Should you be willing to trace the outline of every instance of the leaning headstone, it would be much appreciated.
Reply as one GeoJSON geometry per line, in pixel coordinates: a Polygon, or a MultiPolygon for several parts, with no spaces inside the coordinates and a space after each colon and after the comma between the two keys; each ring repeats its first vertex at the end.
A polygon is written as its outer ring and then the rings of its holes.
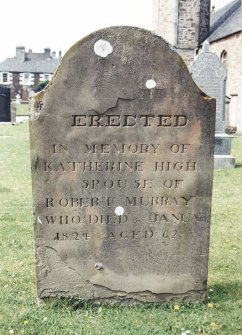
{"type": "Polygon", "coordinates": [[[208,95],[216,99],[216,128],[214,154],[214,165],[216,168],[231,167],[235,167],[235,158],[231,156],[231,137],[225,133],[226,126],[229,126],[226,123],[226,104],[225,87],[227,75],[226,69],[223,63],[221,63],[217,55],[209,51],[209,42],[204,41],[202,52],[198,55],[193,63],[189,67],[189,69],[193,79],[200,88],[202,90],[208,95]]]}
{"type": "Polygon", "coordinates": [[[213,151],[215,116],[215,100],[204,95],[194,83],[182,59],[159,37],[145,30],[131,27],[111,27],[94,33],[79,41],[68,51],[49,86],[35,97],[30,124],[32,172],[37,268],[37,285],[39,298],[61,296],[104,301],[148,301],[153,302],[177,300],[196,301],[202,299],[206,290],[208,263],[213,164],[213,151]]]}

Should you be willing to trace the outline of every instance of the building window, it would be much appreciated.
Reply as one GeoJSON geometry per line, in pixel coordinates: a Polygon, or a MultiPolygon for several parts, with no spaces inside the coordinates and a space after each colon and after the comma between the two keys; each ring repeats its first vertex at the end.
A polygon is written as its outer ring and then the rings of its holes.
{"type": "Polygon", "coordinates": [[[226,66],[227,64],[227,52],[224,50],[223,50],[220,57],[221,62],[226,66]]]}
{"type": "Polygon", "coordinates": [[[49,80],[50,81],[52,77],[52,74],[48,73],[43,73],[39,75],[39,80],[41,81],[45,81],[49,80]]]}
{"type": "Polygon", "coordinates": [[[26,85],[30,85],[31,83],[31,78],[30,73],[23,73],[23,84],[26,85]]]}
{"type": "Polygon", "coordinates": [[[50,78],[50,74],[44,74],[43,78],[44,76],[44,80],[49,80],[50,78]]]}
{"type": "Polygon", "coordinates": [[[2,82],[4,83],[8,83],[9,82],[8,73],[2,73],[2,82]]]}
{"type": "Polygon", "coordinates": [[[34,74],[28,73],[20,73],[19,77],[19,81],[20,85],[27,85],[25,86],[30,85],[28,86],[33,85],[34,85],[34,74]]]}
{"type": "Polygon", "coordinates": [[[8,85],[12,84],[13,78],[13,76],[11,72],[0,72],[0,84],[7,85],[8,85]]]}

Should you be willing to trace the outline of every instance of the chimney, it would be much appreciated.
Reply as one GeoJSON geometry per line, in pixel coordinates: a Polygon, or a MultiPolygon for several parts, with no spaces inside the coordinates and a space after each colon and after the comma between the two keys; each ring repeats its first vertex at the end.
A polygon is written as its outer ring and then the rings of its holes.
{"type": "Polygon", "coordinates": [[[56,59],[56,52],[54,50],[52,53],[52,59],[56,59]]]}
{"type": "Polygon", "coordinates": [[[16,57],[19,61],[24,62],[25,60],[25,47],[23,46],[17,46],[16,49],[16,57]]]}
{"type": "Polygon", "coordinates": [[[51,49],[49,48],[45,48],[44,50],[44,54],[45,58],[50,58],[51,56],[51,49]]]}

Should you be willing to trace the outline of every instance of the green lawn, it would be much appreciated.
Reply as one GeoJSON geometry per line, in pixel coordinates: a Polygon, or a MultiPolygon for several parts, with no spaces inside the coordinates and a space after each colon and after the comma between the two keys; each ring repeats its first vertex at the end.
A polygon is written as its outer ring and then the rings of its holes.
{"type": "Polygon", "coordinates": [[[209,274],[209,285],[207,301],[201,304],[194,305],[154,304],[144,304],[133,306],[112,306],[65,300],[52,300],[39,305],[36,297],[33,229],[32,224],[31,190],[28,124],[24,123],[20,125],[0,125],[0,167],[1,171],[0,190],[1,199],[0,214],[1,258],[0,273],[1,292],[0,297],[0,335],[7,334],[46,335],[106,335],[110,334],[139,335],[168,334],[172,335],[201,334],[242,335],[242,307],[241,286],[242,278],[241,273],[242,265],[241,261],[242,211],[242,138],[233,139],[233,152],[238,166],[234,169],[215,170],[214,181],[213,204],[209,274]]]}
{"type": "Polygon", "coordinates": [[[20,104],[16,104],[16,115],[19,116],[29,115],[29,103],[22,103],[20,104]]]}

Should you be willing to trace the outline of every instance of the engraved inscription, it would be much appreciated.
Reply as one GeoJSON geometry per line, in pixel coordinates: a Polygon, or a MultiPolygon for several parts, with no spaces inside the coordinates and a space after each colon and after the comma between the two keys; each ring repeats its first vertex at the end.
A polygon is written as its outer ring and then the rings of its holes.
{"type": "MultiPolygon", "coordinates": [[[[117,239],[126,240],[133,240],[133,241],[141,239],[152,239],[154,235],[153,231],[149,229],[145,230],[139,230],[141,231],[133,230],[129,230],[121,231],[117,232],[111,231],[107,234],[92,234],[89,232],[80,232],[63,233],[57,232],[53,239],[56,240],[86,240],[86,241],[92,238],[97,239],[103,239],[116,241],[117,239]]],[[[165,230],[163,234],[166,232],[165,230]]]]}
{"type": "Polygon", "coordinates": [[[197,162],[193,161],[192,162],[188,161],[184,162],[183,161],[179,161],[177,162],[155,162],[155,171],[193,171],[197,170],[197,162]]]}
{"type": "Polygon", "coordinates": [[[162,146],[159,144],[94,144],[88,145],[90,144],[85,144],[84,147],[84,153],[90,153],[101,154],[99,153],[108,154],[156,154],[159,149],[162,146]]]}
{"type": "Polygon", "coordinates": [[[117,162],[109,161],[104,162],[98,161],[93,162],[91,161],[73,161],[63,162],[49,161],[44,163],[43,168],[45,172],[66,172],[89,171],[99,172],[108,171],[132,171],[136,172],[139,171],[143,171],[143,162],[137,161],[121,161],[117,162]]]}
{"type": "Polygon", "coordinates": [[[68,152],[68,146],[66,143],[65,145],[61,144],[53,144],[53,153],[63,154],[68,152]]]}
{"type": "Polygon", "coordinates": [[[188,120],[186,115],[151,115],[147,114],[135,115],[90,115],[80,114],[78,115],[72,115],[72,127],[136,127],[169,127],[167,128],[176,127],[184,127],[188,124],[188,120]]]}
{"type": "Polygon", "coordinates": [[[167,197],[163,196],[159,197],[147,197],[141,196],[143,197],[126,197],[126,205],[131,206],[181,206],[189,206],[194,198],[196,198],[194,196],[184,197],[167,197]]]}

